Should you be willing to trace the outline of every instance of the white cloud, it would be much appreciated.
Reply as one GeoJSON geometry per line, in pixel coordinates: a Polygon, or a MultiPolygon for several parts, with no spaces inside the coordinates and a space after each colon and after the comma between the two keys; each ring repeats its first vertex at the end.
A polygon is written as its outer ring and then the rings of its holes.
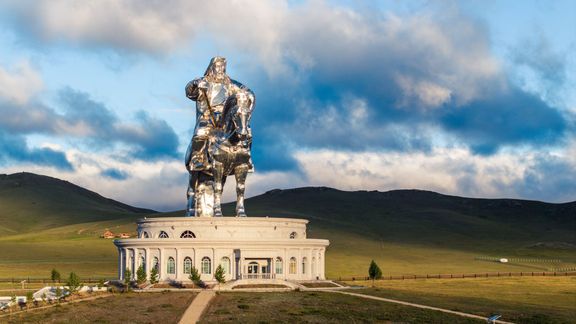
{"type": "Polygon", "coordinates": [[[454,10],[438,13],[429,10],[424,13],[401,17],[390,13],[368,12],[330,4],[324,1],[309,1],[299,4],[290,4],[286,1],[269,0],[255,1],[227,1],[221,0],[198,2],[179,0],[166,1],[107,0],[84,2],[69,0],[43,0],[39,1],[8,1],[3,5],[16,20],[20,29],[45,42],[66,42],[90,48],[101,47],[156,54],[165,54],[189,47],[197,39],[211,39],[219,48],[256,58],[252,64],[263,67],[269,74],[289,79],[298,79],[301,71],[313,71],[327,80],[340,81],[363,77],[384,87],[394,84],[404,92],[404,97],[399,99],[399,103],[421,104],[427,107],[438,106],[450,99],[461,104],[482,96],[486,89],[497,88],[505,83],[497,60],[492,56],[486,31],[480,24],[454,10]]]}
{"type": "Polygon", "coordinates": [[[0,98],[13,102],[17,104],[21,105],[26,103],[43,88],[43,82],[41,77],[37,71],[31,67],[29,61],[21,61],[15,65],[15,67],[11,69],[6,69],[0,66],[0,98]]]}
{"type": "MultiPolygon", "coordinates": [[[[525,176],[541,158],[541,154],[533,152],[504,152],[488,157],[473,155],[469,150],[462,148],[441,148],[428,154],[424,153],[364,152],[354,153],[331,150],[299,151],[296,157],[311,185],[333,187],[345,190],[370,190],[421,189],[435,191],[446,194],[476,197],[499,198],[549,199],[553,201],[562,202],[576,199],[576,192],[551,192],[544,197],[537,187],[529,192],[535,192],[537,196],[526,196],[527,191],[521,187],[527,185],[525,176]]],[[[558,155],[569,154],[573,147],[565,151],[561,150],[558,155]]],[[[576,170],[576,161],[572,160],[571,164],[576,170]]],[[[549,187],[549,184],[541,184],[549,187]]]]}

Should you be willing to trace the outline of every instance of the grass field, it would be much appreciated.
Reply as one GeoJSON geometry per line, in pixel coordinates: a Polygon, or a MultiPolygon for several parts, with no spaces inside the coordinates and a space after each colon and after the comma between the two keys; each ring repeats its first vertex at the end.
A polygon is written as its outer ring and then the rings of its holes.
{"type": "Polygon", "coordinates": [[[288,293],[221,293],[217,295],[206,311],[200,323],[331,323],[383,323],[396,322],[419,323],[482,323],[483,321],[466,318],[444,313],[360,298],[352,296],[321,292],[292,292],[288,293]]]}
{"type": "MultiPolygon", "coordinates": [[[[362,289],[355,292],[389,298],[486,316],[496,313],[503,315],[503,320],[521,323],[576,323],[576,277],[523,277],[521,278],[486,278],[464,279],[431,279],[396,281],[375,281],[375,288],[362,289]]],[[[356,281],[352,284],[371,286],[373,282],[360,282],[356,281]]]]}
{"type": "Polygon", "coordinates": [[[177,323],[184,312],[195,296],[195,293],[185,292],[162,292],[164,293],[118,294],[104,298],[71,304],[64,304],[44,310],[21,313],[8,317],[0,318],[0,323],[177,323]]]}

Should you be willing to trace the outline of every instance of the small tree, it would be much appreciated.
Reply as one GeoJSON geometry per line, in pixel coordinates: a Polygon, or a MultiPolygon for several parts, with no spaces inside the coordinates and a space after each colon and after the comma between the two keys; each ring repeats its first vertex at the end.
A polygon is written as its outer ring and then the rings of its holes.
{"type": "Polygon", "coordinates": [[[370,264],[368,272],[369,274],[370,279],[372,279],[374,286],[374,280],[377,279],[381,279],[382,275],[382,271],[381,270],[375,262],[373,259],[370,264]]]}
{"type": "Polygon", "coordinates": [[[62,289],[59,287],[57,287],[55,291],[55,296],[57,300],[58,304],[59,303],[62,296],[62,289]]]}
{"type": "Polygon", "coordinates": [[[43,304],[46,304],[46,301],[47,297],[45,293],[42,293],[41,298],[43,304]]]}
{"type": "Polygon", "coordinates": [[[73,272],[71,272],[66,283],[69,288],[70,292],[72,293],[76,292],[81,285],[79,276],[73,272]]]}
{"type": "Polygon", "coordinates": [[[33,292],[32,291],[28,291],[26,294],[26,303],[29,305],[34,302],[33,292]]]}
{"type": "Polygon", "coordinates": [[[124,273],[124,281],[127,292],[128,291],[130,290],[131,278],[132,273],[131,272],[129,269],[126,269],[124,273]]]}
{"type": "Polygon", "coordinates": [[[142,284],[146,282],[146,272],[143,265],[140,265],[138,269],[136,274],[137,276],[137,280],[138,284],[142,284]]]}
{"type": "Polygon", "coordinates": [[[52,269],[51,274],[51,279],[54,284],[56,281],[60,282],[61,278],[61,276],[59,272],[55,269],[52,269]]]}
{"type": "Polygon", "coordinates": [[[158,272],[157,267],[153,267],[151,271],[150,278],[150,282],[151,284],[155,284],[158,283],[158,272]]]}
{"type": "Polygon", "coordinates": [[[215,279],[221,284],[226,282],[224,270],[222,266],[220,265],[219,264],[215,271],[215,279]]]}
{"type": "Polygon", "coordinates": [[[12,306],[14,306],[16,304],[17,298],[15,294],[13,294],[10,299],[11,301],[10,312],[12,312],[12,306]]]}
{"type": "Polygon", "coordinates": [[[193,266],[192,265],[190,276],[189,274],[189,278],[193,283],[194,285],[199,286],[200,286],[202,282],[200,278],[200,275],[197,269],[193,266]]]}

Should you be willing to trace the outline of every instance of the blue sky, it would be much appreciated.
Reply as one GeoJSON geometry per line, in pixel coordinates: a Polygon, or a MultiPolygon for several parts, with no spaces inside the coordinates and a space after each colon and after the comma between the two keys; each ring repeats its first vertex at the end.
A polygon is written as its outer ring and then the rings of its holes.
{"type": "MultiPolygon", "coordinates": [[[[508,197],[560,202],[576,200],[576,26],[574,1],[252,1],[213,1],[200,4],[182,0],[160,1],[2,1],[0,12],[0,173],[29,171],[63,178],[123,202],[163,210],[183,209],[187,175],[182,159],[194,126],[194,104],[183,95],[186,82],[201,75],[213,55],[228,57],[228,75],[252,88],[258,101],[252,121],[256,172],[247,179],[249,196],[275,188],[324,185],[346,190],[384,190],[415,188],[471,197],[508,197]]],[[[232,199],[233,191],[228,187],[225,199],[232,199]]]]}

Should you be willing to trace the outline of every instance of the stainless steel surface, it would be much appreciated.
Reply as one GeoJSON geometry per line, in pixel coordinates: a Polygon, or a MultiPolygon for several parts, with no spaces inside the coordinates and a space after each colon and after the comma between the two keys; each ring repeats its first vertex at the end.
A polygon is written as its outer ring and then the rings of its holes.
{"type": "Polygon", "coordinates": [[[253,167],[250,152],[252,141],[252,135],[250,127],[250,121],[255,102],[254,93],[242,84],[230,78],[226,73],[226,59],[222,57],[213,57],[203,77],[195,79],[187,84],[185,89],[187,97],[196,102],[196,123],[193,136],[188,147],[185,159],[185,164],[189,174],[189,183],[187,193],[188,202],[186,216],[208,217],[215,216],[222,216],[221,203],[221,196],[226,177],[233,174],[236,179],[236,190],[237,194],[236,215],[242,217],[246,216],[244,205],[245,182],[247,173],[253,172],[253,167]]]}

